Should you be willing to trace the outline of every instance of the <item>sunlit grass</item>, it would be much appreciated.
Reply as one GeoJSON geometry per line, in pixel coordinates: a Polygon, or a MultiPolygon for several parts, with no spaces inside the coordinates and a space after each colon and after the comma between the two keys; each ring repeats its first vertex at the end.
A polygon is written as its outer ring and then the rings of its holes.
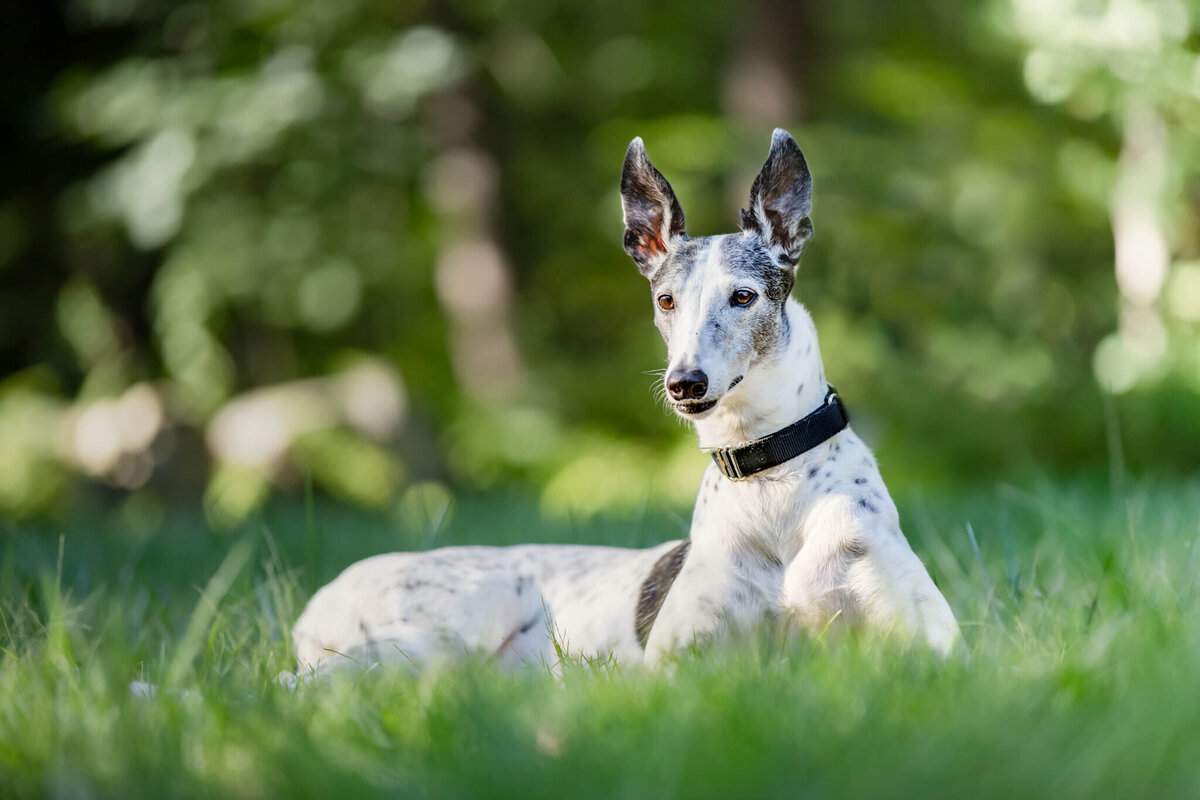
{"type": "Polygon", "coordinates": [[[59,530],[11,530],[0,578],[0,796],[306,796],[329,795],[577,797],[810,796],[1175,797],[1200,793],[1200,591],[1196,550],[1200,531],[1200,484],[1136,486],[1125,499],[1083,484],[987,487],[963,496],[901,498],[905,528],[962,622],[971,656],[946,662],[878,640],[842,635],[814,640],[765,629],[684,656],[668,675],[616,669],[602,663],[570,663],[560,680],[534,670],[506,677],[481,661],[440,668],[417,677],[386,669],[346,675],[290,693],[274,677],[292,664],[285,633],[311,590],[354,558],[383,550],[467,542],[588,541],[640,546],[682,534],[686,514],[567,522],[542,520],[533,500],[509,497],[462,498],[450,514],[374,517],[333,506],[278,507],[237,532],[212,535],[195,515],[168,515],[165,527],[149,540],[123,538],[105,520],[75,522],[59,530]],[[139,677],[167,687],[154,700],[134,700],[126,686],[139,677]]]}

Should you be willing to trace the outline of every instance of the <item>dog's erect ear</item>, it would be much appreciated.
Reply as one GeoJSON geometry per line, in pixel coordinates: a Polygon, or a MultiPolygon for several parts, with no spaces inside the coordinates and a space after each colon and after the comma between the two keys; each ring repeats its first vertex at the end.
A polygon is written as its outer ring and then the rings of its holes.
{"type": "Polygon", "coordinates": [[[813,233],[813,227],[810,219],[812,180],[803,155],[792,136],[782,129],[774,129],[770,152],[750,191],[750,208],[741,212],[742,231],[755,233],[760,236],[771,255],[780,266],[794,266],[813,233]]]}
{"type": "Polygon", "coordinates": [[[669,183],[648,159],[642,139],[636,136],[629,145],[624,162],[620,187],[625,227],[624,248],[637,264],[642,274],[649,276],[667,256],[673,237],[685,234],[684,214],[669,183]]]}

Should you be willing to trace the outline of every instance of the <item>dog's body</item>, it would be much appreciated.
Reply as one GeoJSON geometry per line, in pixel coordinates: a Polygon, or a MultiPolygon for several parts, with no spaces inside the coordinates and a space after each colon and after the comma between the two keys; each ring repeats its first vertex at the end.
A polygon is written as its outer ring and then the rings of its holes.
{"type": "Polygon", "coordinates": [[[552,624],[562,648],[573,653],[613,655],[621,663],[642,658],[634,624],[640,586],[658,559],[679,542],[670,542],[647,550],[582,546],[530,545],[507,547],[452,547],[421,553],[394,553],[359,561],[315,595],[293,632],[301,669],[322,665],[336,653],[360,662],[389,661],[424,666],[439,656],[473,651],[495,656],[502,664],[552,666],[558,658],[548,632],[552,624]]]}
{"type": "MultiPolygon", "coordinates": [[[[847,427],[804,453],[743,480],[728,480],[714,462],[706,473],[695,505],[689,539],[644,550],[569,546],[470,547],[377,556],[355,564],[314,596],[294,630],[301,669],[320,668],[345,656],[357,661],[395,660],[422,666],[439,655],[465,651],[491,653],[504,662],[554,665],[557,645],[569,653],[657,665],[679,646],[772,616],[789,618],[819,630],[836,618],[920,637],[945,654],[959,636],[953,613],[901,533],[897,514],[871,452],[847,427]]],[[[693,239],[686,235],[682,211],[668,183],[649,162],[639,138],[629,146],[622,178],[626,249],[652,285],[658,325],[671,355],[664,382],[676,412],[694,422],[702,448],[733,447],[771,435],[823,406],[828,390],[812,318],[790,295],[799,256],[810,235],[811,179],[799,149],[788,134],[776,130],[770,154],[751,190],[750,210],[742,212],[742,233],[693,239]]]]}

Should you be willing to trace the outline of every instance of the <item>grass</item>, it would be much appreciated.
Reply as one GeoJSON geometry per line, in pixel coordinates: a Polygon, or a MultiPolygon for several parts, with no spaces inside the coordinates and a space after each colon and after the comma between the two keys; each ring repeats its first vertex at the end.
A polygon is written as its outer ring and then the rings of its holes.
{"type": "Polygon", "coordinates": [[[865,637],[794,638],[766,629],[683,656],[671,674],[618,671],[598,664],[570,663],[560,681],[535,672],[502,677],[485,664],[465,663],[415,676],[379,670],[347,675],[293,694],[272,680],[292,663],[286,633],[311,590],[352,560],[379,551],[466,542],[573,541],[644,545],[682,534],[687,511],[628,520],[546,521],[529,501],[509,496],[463,497],[446,525],[435,515],[376,517],[329,505],[275,507],[240,531],[219,535],[185,512],[139,530],[128,513],[46,529],[8,525],[0,587],[0,796],[168,796],[642,797],[755,796],[808,797],[1179,797],[1200,795],[1200,566],[1200,483],[1132,485],[1123,499],[1084,483],[1046,483],[1030,487],[992,486],[961,496],[900,498],[906,531],[962,621],[971,659],[941,664],[924,652],[865,637]],[[192,691],[137,702],[126,689],[135,677],[192,691]]]}

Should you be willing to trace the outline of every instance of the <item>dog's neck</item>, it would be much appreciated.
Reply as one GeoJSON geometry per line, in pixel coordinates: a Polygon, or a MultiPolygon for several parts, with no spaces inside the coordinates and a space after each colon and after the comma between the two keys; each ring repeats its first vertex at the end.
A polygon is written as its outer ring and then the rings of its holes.
{"type": "Polygon", "coordinates": [[[734,447],[767,436],[795,422],[821,405],[828,391],[815,328],[810,315],[799,302],[789,298],[784,308],[789,333],[776,351],[764,355],[747,373],[740,385],[722,400],[709,416],[694,423],[702,448],[734,447]]]}

